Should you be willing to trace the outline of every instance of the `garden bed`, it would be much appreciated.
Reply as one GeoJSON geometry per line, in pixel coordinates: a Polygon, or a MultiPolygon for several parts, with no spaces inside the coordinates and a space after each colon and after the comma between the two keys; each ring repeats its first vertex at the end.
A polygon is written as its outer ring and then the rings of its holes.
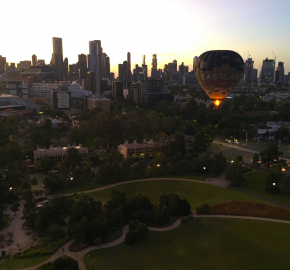
{"type": "Polygon", "coordinates": [[[225,202],[216,203],[210,206],[210,214],[225,215],[251,216],[256,217],[273,218],[271,219],[290,220],[290,210],[273,206],[260,203],[245,201],[227,201],[225,202]]]}

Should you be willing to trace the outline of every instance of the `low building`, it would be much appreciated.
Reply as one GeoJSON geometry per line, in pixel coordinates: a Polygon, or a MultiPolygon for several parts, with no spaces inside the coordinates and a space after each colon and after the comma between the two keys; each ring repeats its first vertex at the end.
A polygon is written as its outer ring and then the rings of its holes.
{"type": "Polygon", "coordinates": [[[51,157],[53,160],[54,164],[56,164],[64,160],[64,159],[67,155],[67,153],[68,149],[73,148],[77,149],[82,158],[83,162],[84,161],[88,160],[88,148],[84,148],[81,144],[79,146],[71,145],[73,146],[68,145],[67,147],[56,147],[50,146],[50,148],[49,149],[37,147],[37,149],[38,150],[34,151],[34,162],[36,165],[37,168],[37,163],[42,157],[47,156],[51,157]]]}
{"type": "Polygon", "coordinates": [[[95,95],[87,99],[87,105],[88,109],[93,109],[97,107],[101,108],[103,112],[107,112],[110,113],[110,99],[104,98],[103,96],[99,95],[95,95]]]}
{"type": "Polygon", "coordinates": [[[146,154],[148,154],[150,156],[154,155],[153,154],[153,148],[155,144],[152,139],[149,141],[147,143],[145,138],[142,143],[138,143],[135,139],[133,143],[128,143],[128,141],[125,142],[125,143],[118,146],[118,151],[123,155],[126,160],[128,156],[131,157],[142,157],[146,154]]]}
{"type": "MultiPolygon", "coordinates": [[[[145,138],[142,143],[138,143],[135,139],[133,143],[128,143],[128,141],[125,142],[125,143],[118,146],[118,151],[123,155],[126,160],[128,156],[129,157],[144,157],[145,153],[152,157],[154,153],[158,147],[163,146],[162,147],[167,145],[171,142],[170,141],[174,140],[174,136],[173,135],[161,141],[155,142],[151,139],[147,142],[145,138]]],[[[193,144],[194,138],[193,136],[183,134],[185,142],[186,153],[187,152],[192,152],[193,148],[193,144]]]]}

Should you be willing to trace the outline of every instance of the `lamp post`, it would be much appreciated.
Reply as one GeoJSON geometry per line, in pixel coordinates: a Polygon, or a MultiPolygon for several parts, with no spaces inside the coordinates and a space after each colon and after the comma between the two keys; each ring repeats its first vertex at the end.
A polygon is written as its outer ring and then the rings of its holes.
{"type": "MultiPolygon", "coordinates": [[[[73,181],[73,178],[74,177],[70,177],[70,180],[73,181]]],[[[73,192],[73,182],[72,183],[72,194],[73,192]]]]}
{"type": "Polygon", "coordinates": [[[273,200],[274,198],[274,190],[276,183],[273,183],[273,200]]]}

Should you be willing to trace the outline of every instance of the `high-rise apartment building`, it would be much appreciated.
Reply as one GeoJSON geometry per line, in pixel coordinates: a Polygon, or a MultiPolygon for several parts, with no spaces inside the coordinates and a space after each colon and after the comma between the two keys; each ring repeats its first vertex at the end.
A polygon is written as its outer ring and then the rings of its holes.
{"type": "Polygon", "coordinates": [[[63,69],[63,51],[62,42],[62,38],[54,37],[52,38],[53,46],[53,50],[52,57],[51,61],[52,63],[59,72],[60,70],[60,80],[62,75],[63,69]]]}
{"type": "Polygon", "coordinates": [[[184,63],[183,61],[181,65],[179,65],[179,72],[183,77],[185,74],[185,68],[184,63]]]}
{"type": "Polygon", "coordinates": [[[37,57],[34,53],[32,56],[32,64],[33,66],[37,65],[37,57]]]}
{"type": "Polygon", "coordinates": [[[173,71],[177,72],[177,60],[173,60],[172,64],[173,62],[173,71]]]}
{"type": "Polygon", "coordinates": [[[144,54],[143,57],[142,67],[145,79],[147,79],[148,75],[147,77],[147,66],[145,62],[145,60],[146,56],[144,54]]]}
{"type": "Polygon", "coordinates": [[[5,71],[6,57],[2,57],[2,55],[0,55],[0,73],[4,73],[5,71]]]}
{"type": "Polygon", "coordinates": [[[110,75],[110,80],[112,83],[115,79],[115,73],[111,72],[110,75]]]}

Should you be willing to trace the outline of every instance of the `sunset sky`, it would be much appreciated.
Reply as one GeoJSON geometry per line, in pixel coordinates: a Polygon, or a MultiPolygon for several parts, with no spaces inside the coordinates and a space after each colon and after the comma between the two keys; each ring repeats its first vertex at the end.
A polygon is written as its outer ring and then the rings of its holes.
{"type": "Polygon", "coordinates": [[[260,66],[266,57],[273,59],[272,49],[277,57],[277,61],[284,62],[285,74],[290,71],[290,19],[289,15],[290,5],[290,0],[271,1],[267,0],[177,0],[87,0],[29,0],[1,0],[1,26],[0,55],[5,56],[8,62],[13,62],[17,63],[21,60],[31,60],[32,54],[36,54],[39,59],[46,59],[46,64],[50,62],[52,50],[52,37],[61,37],[63,41],[63,55],[69,59],[69,64],[76,63],[78,54],[89,54],[89,40],[101,40],[103,49],[110,57],[111,71],[117,73],[117,65],[125,60],[127,52],[131,52],[131,69],[136,64],[142,64],[142,55],[146,54],[146,64],[150,65],[152,60],[152,54],[157,54],[158,68],[163,68],[164,64],[176,59],[179,65],[183,62],[192,70],[192,59],[207,50],[228,49],[236,51],[243,57],[248,50],[254,61],[254,67],[260,70],[260,66]]]}

